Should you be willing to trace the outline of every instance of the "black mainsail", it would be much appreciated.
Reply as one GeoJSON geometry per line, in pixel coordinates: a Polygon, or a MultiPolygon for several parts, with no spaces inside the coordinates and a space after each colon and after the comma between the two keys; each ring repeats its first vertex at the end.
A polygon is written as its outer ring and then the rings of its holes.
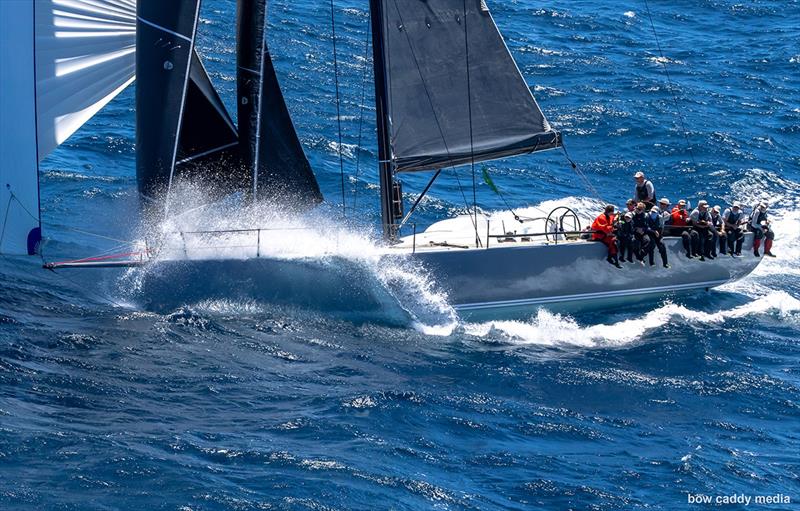
{"type": "Polygon", "coordinates": [[[397,214],[392,205],[394,173],[429,170],[555,148],[561,144],[560,134],[550,127],[505,44],[484,0],[371,0],[379,139],[379,153],[383,146],[381,178],[383,194],[383,224],[392,225],[397,214]]]}
{"type": "Polygon", "coordinates": [[[274,201],[295,208],[307,208],[322,201],[322,196],[316,179],[295,130],[281,91],[266,41],[266,0],[239,0],[237,6],[237,76],[239,133],[241,138],[240,151],[243,166],[249,174],[253,198],[274,201]]]}
{"type": "Polygon", "coordinates": [[[200,4],[200,0],[140,0],[137,4],[136,114],[137,178],[140,194],[151,199],[168,191],[178,171],[227,188],[237,183],[236,169],[240,166],[231,164],[213,166],[211,162],[229,162],[238,156],[236,129],[213,86],[194,47],[200,4]]]}

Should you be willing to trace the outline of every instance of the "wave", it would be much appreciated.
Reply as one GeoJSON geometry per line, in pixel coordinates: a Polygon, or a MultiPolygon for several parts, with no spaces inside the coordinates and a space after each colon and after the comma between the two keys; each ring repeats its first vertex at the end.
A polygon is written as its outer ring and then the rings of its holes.
{"type": "Polygon", "coordinates": [[[477,324],[467,324],[463,326],[465,333],[497,342],[498,335],[507,343],[559,347],[571,346],[586,348],[617,348],[632,345],[649,333],[677,322],[693,325],[719,325],[729,320],[757,315],[775,314],[782,318],[795,320],[800,309],[800,301],[783,291],[774,291],[733,309],[710,312],[695,310],[676,303],[666,303],[637,318],[627,319],[613,323],[582,326],[573,318],[540,309],[534,318],[527,322],[515,321],[495,321],[477,324]]]}

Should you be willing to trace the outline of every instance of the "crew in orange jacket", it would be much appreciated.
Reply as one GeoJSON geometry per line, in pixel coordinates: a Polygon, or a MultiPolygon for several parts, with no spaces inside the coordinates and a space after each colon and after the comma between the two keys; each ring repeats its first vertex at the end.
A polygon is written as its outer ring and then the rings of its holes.
{"type": "Polygon", "coordinates": [[[672,211],[671,218],[671,224],[669,227],[669,235],[674,236],[680,236],[682,239],[683,246],[686,253],[686,257],[690,259],[698,255],[697,248],[699,244],[698,237],[698,233],[692,229],[689,222],[690,216],[686,209],[687,204],[686,200],[681,199],[672,211]]]}
{"type": "Polygon", "coordinates": [[[607,261],[618,268],[621,268],[618,260],[617,253],[616,238],[614,235],[614,229],[615,217],[614,213],[615,205],[607,205],[603,213],[598,216],[593,222],[591,227],[593,231],[592,239],[603,243],[607,246],[608,252],[607,261]]]}

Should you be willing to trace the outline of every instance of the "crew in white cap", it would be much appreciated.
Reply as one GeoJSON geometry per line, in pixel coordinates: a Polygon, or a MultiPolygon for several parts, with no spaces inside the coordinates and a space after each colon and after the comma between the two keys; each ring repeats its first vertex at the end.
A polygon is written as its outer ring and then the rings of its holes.
{"type": "Polygon", "coordinates": [[[737,257],[741,256],[741,251],[744,238],[744,233],[742,228],[742,224],[744,220],[744,216],[742,211],[740,202],[734,201],[731,208],[726,209],[722,216],[727,236],[728,250],[731,256],[737,257]]]}
{"type": "Polygon", "coordinates": [[[760,257],[759,250],[763,238],[764,240],[764,255],[771,257],[776,257],[771,251],[774,238],[774,233],[771,229],[770,225],[771,223],[767,216],[768,203],[762,201],[753,212],[748,227],[753,232],[755,237],[753,245],[754,253],[755,257],[760,257]]]}
{"type": "Polygon", "coordinates": [[[658,207],[661,212],[662,221],[665,227],[671,224],[671,216],[670,201],[667,197],[662,197],[659,201],[658,207]]]}
{"type": "Polygon", "coordinates": [[[643,172],[639,171],[634,174],[634,178],[636,182],[633,198],[638,202],[644,202],[648,210],[654,206],[656,202],[656,195],[654,187],[651,181],[647,180],[643,172]]]}

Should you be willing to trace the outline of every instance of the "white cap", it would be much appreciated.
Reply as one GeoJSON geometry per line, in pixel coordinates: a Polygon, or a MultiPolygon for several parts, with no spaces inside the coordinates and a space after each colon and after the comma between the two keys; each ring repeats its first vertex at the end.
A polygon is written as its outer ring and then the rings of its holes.
{"type": "Polygon", "coordinates": [[[741,203],[738,201],[734,201],[732,205],[732,207],[739,208],[741,208],[741,203]]]}
{"type": "Polygon", "coordinates": [[[698,206],[708,206],[708,202],[705,200],[701,200],[698,202],[698,206]]]}
{"type": "Polygon", "coordinates": [[[759,208],[767,208],[768,206],[769,205],[765,202],[762,202],[759,204],[759,208]]]}
{"type": "Polygon", "coordinates": [[[650,211],[653,212],[659,213],[661,212],[659,208],[657,206],[653,206],[650,211]]]}
{"type": "Polygon", "coordinates": [[[664,197],[659,200],[660,205],[661,204],[670,204],[670,200],[668,198],[664,197]]]}
{"type": "Polygon", "coordinates": [[[634,174],[634,178],[644,178],[644,173],[640,171],[639,171],[634,174]]]}
{"type": "Polygon", "coordinates": [[[711,209],[716,212],[720,212],[721,209],[719,205],[716,205],[711,209]]]}

